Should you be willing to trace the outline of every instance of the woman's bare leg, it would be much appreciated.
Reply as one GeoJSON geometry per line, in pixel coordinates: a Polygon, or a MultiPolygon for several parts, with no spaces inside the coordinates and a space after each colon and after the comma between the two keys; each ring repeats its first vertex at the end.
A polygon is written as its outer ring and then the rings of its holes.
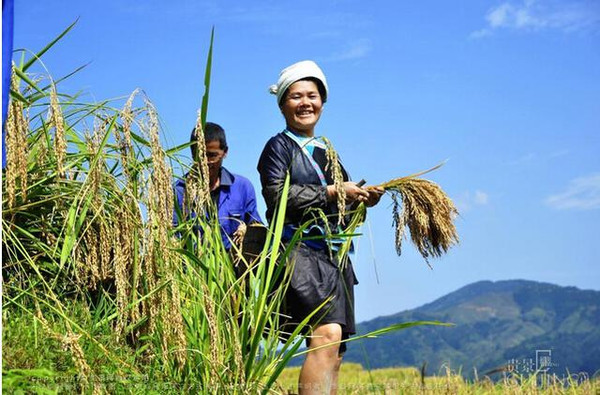
{"type": "MultiPolygon", "coordinates": [[[[310,394],[335,394],[337,391],[337,384],[338,374],[341,363],[341,359],[338,354],[339,352],[339,343],[333,345],[309,352],[303,365],[300,373],[299,384],[299,394],[303,395],[310,394]]],[[[332,323],[317,326],[312,332],[309,350],[331,343],[339,342],[342,337],[342,329],[340,324],[332,323]]]]}
{"type": "Polygon", "coordinates": [[[332,381],[335,385],[331,388],[330,393],[330,395],[335,395],[337,394],[338,380],[339,373],[342,362],[342,355],[337,355],[336,365],[334,369],[332,381]]]}

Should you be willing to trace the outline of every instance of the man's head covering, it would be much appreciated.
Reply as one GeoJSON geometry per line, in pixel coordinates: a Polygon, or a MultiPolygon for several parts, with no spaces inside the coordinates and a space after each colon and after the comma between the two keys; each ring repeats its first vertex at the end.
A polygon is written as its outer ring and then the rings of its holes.
{"type": "Polygon", "coordinates": [[[277,84],[270,86],[269,90],[271,94],[277,95],[277,102],[280,103],[283,96],[289,87],[295,82],[302,79],[311,77],[319,80],[323,85],[325,92],[325,97],[322,98],[324,103],[326,101],[328,94],[328,88],[325,76],[323,72],[315,62],[309,60],[305,60],[291,65],[283,69],[280,74],[277,84]]]}

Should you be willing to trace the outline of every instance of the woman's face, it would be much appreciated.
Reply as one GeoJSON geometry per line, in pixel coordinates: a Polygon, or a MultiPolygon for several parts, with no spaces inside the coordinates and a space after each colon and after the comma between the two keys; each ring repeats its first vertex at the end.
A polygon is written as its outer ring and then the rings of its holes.
{"type": "Polygon", "coordinates": [[[312,81],[301,80],[294,83],[289,87],[283,102],[280,108],[285,118],[287,126],[295,132],[299,132],[312,137],[314,134],[314,129],[320,117],[323,107],[323,103],[317,87],[316,83],[312,81]]]}

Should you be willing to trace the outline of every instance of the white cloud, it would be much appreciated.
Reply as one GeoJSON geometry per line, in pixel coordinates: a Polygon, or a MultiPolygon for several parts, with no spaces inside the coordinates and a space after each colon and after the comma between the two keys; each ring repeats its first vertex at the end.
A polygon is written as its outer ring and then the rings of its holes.
{"type": "Polygon", "coordinates": [[[482,29],[472,32],[469,36],[469,38],[474,39],[478,39],[489,36],[492,34],[491,30],[487,29],[482,29]]]}
{"type": "Polygon", "coordinates": [[[486,193],[482,191],[478,190],[476,190],[474,196],[474,202],[478,205],[485,205],[487,204],[489,199],[489,195],[486,193]]]}
{"type": "Polygon", "coordinates": [[[475,206],[486,206],[489,202],[489,196],[486,192],[479,190],[475,190],[474,192],[468,191],[463,192],[459,197],[455,199],[455,203],[459,212],[463,213],[471,210],[475,206]]]}
{"type": "Polygon", "coordinates": [[[568,149],[564,149],[562,150],[556,151],[550,154],[549,157],[551,159],[558,158],[566,156],[570,154],[570,152],[568,149]]]}
{"type": "Polygon", "coordinates": [[[508,165],[512,165],[512,166],[516,165],[520,165],[528,163],[530,163],[535,160],[537,156],[536,153],[530,152],[529,152],[515,159],[508,161],[508,165]]]}
{"type": "Polygon", "coordinates": [[[471,33],[470,37],[475,39],[488,36],[501,29],[524,30],[558,29],[566,32],[579,31],[600,27],[600,3],[592,0],[568,0],[564,1],[552,0],[526,0],[524,1],[511,1],[505,2],[490,10],[485,17],[488,26],[471,33]]]}
{"type": "Polygon", "coordinates": [[[521,156],[507,161],[506,164],[510,166],[516,166],[529,165],[537,163],[546,163],[550,161],[570,155],[570,151],[566,149],[556,151],[552,152],[543,152],[537,153],[533,152],[529,152],[521,156]]]}
{"type": "Polygon", "coordinates": [[[571,180],[564,192],[550,196],[545,199],[545,203],[552,208],[564,210],[565,209],[591,210],[600,208],[600,173],[596,173],[585,177],[581,177],[571,180]]]}
{"type": "Polygon", "coordinates": [[[508,3],[505,3],[490,11],[486,17],[486,19],[492,28],[499,27],[505,25],[510,17],[510,14],[514,13],[514,7],[508,3]]]}
{"type": "Polygon", "coordinates": [[[372,48],[371,41],[367,39],[359,39],[346,45],[341,51],[335,52],[328,57],[323,60],[327,61],[337,61],[352,60],[362,58],[368,55],[372,48]]]}

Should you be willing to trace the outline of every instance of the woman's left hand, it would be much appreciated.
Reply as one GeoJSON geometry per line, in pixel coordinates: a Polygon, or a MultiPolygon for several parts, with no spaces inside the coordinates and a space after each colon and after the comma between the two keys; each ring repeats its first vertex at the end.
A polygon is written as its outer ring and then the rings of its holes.
{"type": "Polygon", "coordinates": [[[368,192],[368,196],[364,202],[367,207],[372,207],[376,205],[378,203],[385,192],[384,188],[378,187],[368,187],[364,189],[368,192]]]}

